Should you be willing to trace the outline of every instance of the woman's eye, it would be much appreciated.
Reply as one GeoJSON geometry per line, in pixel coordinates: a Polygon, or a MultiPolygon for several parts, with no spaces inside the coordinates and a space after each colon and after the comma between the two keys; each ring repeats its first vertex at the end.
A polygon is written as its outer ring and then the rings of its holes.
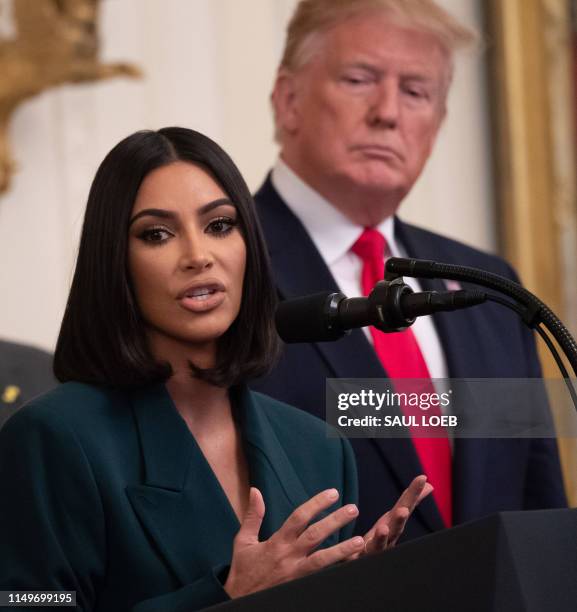
{"type": "Polygon", "coordinates": [[[223,217],[214,220],[210,222],[206,229],[207,233],[213,234],[219,236],[224,236],[231,232],[237,224],[236,220],[229,217],[223,217]]]}
{"type": "Polygon", "coordinates": [[[165,228],[156,228],[154,227],[143,230],[139,235],[139,238],[145,242],[156,243],[160,243],[164,242],[169,239],[173,235],[165,228]]]}

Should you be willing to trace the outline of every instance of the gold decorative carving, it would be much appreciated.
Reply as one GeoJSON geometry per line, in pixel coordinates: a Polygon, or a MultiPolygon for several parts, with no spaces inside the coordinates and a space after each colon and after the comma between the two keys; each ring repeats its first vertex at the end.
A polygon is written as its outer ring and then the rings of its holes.
{"type": "Polygon", "coordinates": [[[142,73],[136,66],[126,63],[103,64],[98,61],[98,0],[12,0],[12,14],[16,33],[16,37],[0,40],[0,193],[8,189],[15,165],[10,155],[8,137],[8,127],[11,115],[21,102],[48,88],[66,83],[83,83],[118,76],[138,77],[142,73]]]}
{"type": "MultiPolygon", "coordinates": [[[[487,4],[492,46],[492,78],[495,124],[497,194],[502,252],[520,272],[523,282],[555,311],[576,335],[577,331],[577,166],[574,136],[575,132],[574,91],[571,40],[570,0],[490,0],[487,4]]],[[[561,438],[559,442],[566,484],[571,504],[577,506],[577,439],[561,438]]],[[[545,377],[552,378],[559,377],[558,369],[549,353],[542,349],[541,354],[545,377]]]]}

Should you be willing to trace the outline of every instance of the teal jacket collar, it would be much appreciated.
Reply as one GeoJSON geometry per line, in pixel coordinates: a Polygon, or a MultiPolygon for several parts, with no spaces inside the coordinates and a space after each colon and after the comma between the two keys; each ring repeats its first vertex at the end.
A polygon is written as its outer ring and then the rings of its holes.
{"type": "MultiPolygon", "coordinates": [[[[233,539],[239,528],[239,522],[213,472],[185,423],[178,413],[164,385],[156,385],[130,394],[141,445],[143,464],[143,484],[127,487],[127,494],[138,518],[179,580],[184,584],[192,582],[198,562],[209,562],[213,567],[230,562],[233,539]],[[190,525],[188,537],[183,538],[183,525],[190,525]]],[[[265,518],[260,533],[261,539],[266,539],[279,528],[293,510],[310,497],[279,441],[266,410],[266,399],[243,386],[232,390],[231,397],[243,434],[251,485],[260,489],[266,504],[265,518]]]]}

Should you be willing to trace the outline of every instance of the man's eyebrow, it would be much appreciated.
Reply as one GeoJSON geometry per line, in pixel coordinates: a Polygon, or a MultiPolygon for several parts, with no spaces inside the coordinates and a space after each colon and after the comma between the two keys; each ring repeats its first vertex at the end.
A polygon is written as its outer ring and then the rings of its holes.
{"type": "Polygon", "coordinates": [[[359,69],[367,71],[373,73],[378,74],[383,73],[381,69],[374,65],[364,61],[352,61],[344,65],[344,69],[359,69]]]}
{"type": "Polygon", "coordinates": [[[402,76],[402,81],[410,81],[429,82],[434,83],[436,80],[434,76],[429,74],[414,72],[410,72],[402,76]]]}
{"type": "MultiPolygon", "coordinates": [[[[130,221],[129,227],[138,219],[145,216],[149,216],[162,219],[174,219],[178,216],[172,211],[164,209],[148,208],[150,209],[145,209],[136,214],[130,221]]],[[[234,207],[234,204],[227,198],[220,198],[204,205],[199,208],[197,212],[198,216],[203,215],[220,206],[226,205],[234,207]]]]}
{"type": "MultiPolygon", "coordinates": [[[[435,76],[425,67],[421,68],[408,68],[406,72],[400,75],[402,81],[406,81],[413,80],[423,82],[430,82],[434,83],[436,80],[435,76]]],[[[359,60],[357,61],[352,61],[344,65],[344,69],[358,69],[367,71],[375,75],[382,75],[386,72],[381,68],[367,61],[359,60]]]]}

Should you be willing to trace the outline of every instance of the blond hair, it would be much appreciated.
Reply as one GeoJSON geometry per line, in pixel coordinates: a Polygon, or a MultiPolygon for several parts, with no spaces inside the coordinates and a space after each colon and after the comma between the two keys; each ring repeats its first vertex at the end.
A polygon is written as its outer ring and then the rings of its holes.
{"type": "Polygon", "coordinates": [[[386,12],[393,22],[400,26],[423,31],[433,34],[447,53],[449,61],[456,50],[472,45],[478,38],[475,32],[459,23],[454,17],[432,0],[301,0],[288,26],[285,47],[280,66],[291,71],[297,70],[312,59],[319,36],[334,26],[347,20],[370,12],[386,12]]]}

